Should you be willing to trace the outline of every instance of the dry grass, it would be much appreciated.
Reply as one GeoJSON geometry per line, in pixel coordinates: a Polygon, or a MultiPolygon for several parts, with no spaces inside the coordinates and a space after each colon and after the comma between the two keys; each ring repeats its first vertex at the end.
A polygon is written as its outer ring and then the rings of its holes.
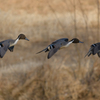
{"type": "MultiPolygon", "coordinates": [[[[0,29],[0,33],[1,31],[0,37],[4,38],[5,36],[5,40],[7,38],[14,38],[21,32],[27,34],[31,41],[31,42],[42,41],[46,41],[50,40],[55,37],[59,37],[58,38],[62,36],[63,37],[65,36],[70,38],[72,35],[73,38],[74,34],[74,29],[73,31],[74,25],[74,10],[73,3],[72,1],[64,0],[51,0],[50,2],[46,0],[36,1],[38,0],[31,0],[27,1],[23,0],[22,1],[18,0],[7,0],[9,1],[4,0],[2,3],[2,0],[0,2],[0,24],[1,22],[0,29]],[[71,36],[70,35],[71,33],[71,36]]],[[[80,29],[85,30],[86,25],[85,21],[86,19],[87,23],[88,31],[90,28],[90,32],[94,30],[94,27],[97,28],[98,22],[97,15],[98,10],[97,9],[97,5],[96,1],[92,0],[85,0],[84,2],[81,0],[80,1],[80,3],[76,0],[76,21],[77,29],[80,30],[80,29]],[[84,12],[84,13],[82,12],[83,10],[84,12]]],[[[85,33],[86,31],[82,32],[85,33]]],[[[78,33],[79,35],[79,32],[78,33]]]]}
{"type": "Polygon", "coordinates": [[[99,86],[100,88],[99,80],[100,76],[99,69],[100,71],[99,64],[100,64],[99,61],[95,63],[94,64],[92,68],[88,68],[88,66],[82,66],[80,69],[80,73],[78,69],[79,68],[71,69],[71,65],[70,67],[66,67],[64,64],[59,70],[58,67],[59,66],[51,66],[47,64],[43,65],[39,64],[26,61],[24,63],[11,66],[8,68],[7,68],[8,66],[0,69],[0,100],[68,100],[87,100],[85,99],[92,100],[98,100],[100,99],[100,95],[99,94],[100,91],[99,86]]]}
{"type": "Polygon", "coordinates": [[[76,0],[76,9],[74,8],[74,4],[73,0],[20,0],[0,0],[0,30],[1,34],[0,35],[0,40],[11,38],[16,38],[19,33],[23,32],[30,40],[29,42],[25,41],[21,41],[16,45],[13,53],[7,51],[7,52],[3,59],[0,60],[0,100],[100,100],[100,86],[99,82],[100,78],[100,64],[99,59],[97,55],[84,58],[85,55],[89,49],[89,47],[91,44],[99,41],[98,30],[98,13],[97,4],[96,0],[76,0]],[[36,55],[35,53],[40,50],[46,47],[50,43],[55,40],[59,38],[66,37],[71,39],[75,36],[85,43],[83,44],[72,44],[66,49],[60,50],[49,60],[46,58],[47,54],[43,53],[36,55]],[[76,34],[75,31],[75,19],[76,21],[76,34]],[[76,11],[76,20],[74,13],[75,9],[76,11]]]}

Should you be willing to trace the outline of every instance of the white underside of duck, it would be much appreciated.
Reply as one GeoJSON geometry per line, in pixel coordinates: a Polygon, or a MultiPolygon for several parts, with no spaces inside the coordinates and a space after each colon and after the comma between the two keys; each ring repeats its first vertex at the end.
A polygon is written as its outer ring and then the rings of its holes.
{"type": "Polygon", "coordinates": [[[68,42],[68,44],[64,46],[67,47],[75,40],[68,42]]]}
{"type": "Polygon", "coordinates": [[[19,39],[20,38],[16,39],[14,43],[10,45],[10,47],[16,45],[19,40],[19,39]]]}
{"type": "Polygon", "coordinates": [[[69,41],[66,45],[61,47],[60,49],[62,49],[68,47],[74,40],[73,41],[69,41]]]}

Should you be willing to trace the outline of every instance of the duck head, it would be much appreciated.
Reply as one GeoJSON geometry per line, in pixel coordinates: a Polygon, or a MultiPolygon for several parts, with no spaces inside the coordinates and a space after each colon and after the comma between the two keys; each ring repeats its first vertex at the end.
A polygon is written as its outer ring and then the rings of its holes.
{"type": "Polygon", "coordinates": [[[74,41],[71,43],[84,43],[82,42],[78,39],[76,38],[74,38],[70,41],[74,41]]]}
{"type": "Polygon", "coordinates": [[[19,41],[20,39],[24,39],[28,41],[29,41],[29,38],[28,40],[24,34],[20,34],[18,37],[19,41]]]}

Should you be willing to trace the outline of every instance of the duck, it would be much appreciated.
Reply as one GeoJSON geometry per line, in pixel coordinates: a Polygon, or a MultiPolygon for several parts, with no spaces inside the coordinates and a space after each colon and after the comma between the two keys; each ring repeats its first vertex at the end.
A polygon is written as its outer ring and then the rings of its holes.
{"type": "Polygon", "coordinates": [[[96,43],[95,43],[91,45],[89,50],[85,56],[85,57],[87,56],[90,57],[88,56],[93,55],[97,54],[99,58],[100,56],[100,42],[96,43]]]}
{"type": "Polygon", "coordinates": [[[17,38],[18,39],[13,40],[15,39],[8,39],[0,42],[0,58],[3,58],[5,54],[7,51],[8,49],[11,53],[12,51],[13,53],[14,47],[17,43],[18,41],[22,39],[25,40],[29,41],[29,38],[28,40],[24,34],[19,34],[17,38]]]}
{"type": "Polygon", "coordinates": [[[73,40],[68,41],[68,38],[62,38],[60,39],[59,39],[53,42],[44,49],[36,53],[37,54],[38,54],[44,51],[47,52],[49,52],[47,57],[48,59],[52,57],[57,51],[63,48],[69,47],[68,46],[72,43],[84,43],[82,42],[78,39],[76,38],[71,39],[73,40]]]}

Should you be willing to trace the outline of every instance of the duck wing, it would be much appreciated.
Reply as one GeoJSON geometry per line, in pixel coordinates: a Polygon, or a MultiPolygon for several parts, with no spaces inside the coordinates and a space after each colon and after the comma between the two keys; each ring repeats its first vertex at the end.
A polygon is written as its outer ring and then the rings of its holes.
{"type": "Polygon", "coordinates": [[[97,44],[92,44],[90,49],[86,55],[85,54],[85,58],[87,55],[89,57],[92,53],[94,55],[100,51],[100,43],[95,43],[97,44]]]}
{"type": "Polygon", "coordinates": [[[100,57],[100,51],[97,53],[98,57],[100,57]]]}
{"type": "Polygon", "coordinates": [[[94,55],[100,51],[100,45],[96,45],[93,50],[93,55],[94,55]]]}
{"type": "Polygon", "coordinates": [[[10,44],[8,43],[3,43],[3,47],[0,47],[0,58],[4,58],[3,57],[7,51],[9,47],[10,44]]]}
{"type": "Polygon", "coordinates": [[[8,48],[11,52],[13,52],[14,46],[12,46],[8,48]]]}
{"type": "Polygon", "coordinates": [[[52,57],[59,49],[63,47],[67,44],[68,44],[68,39],[67,38],[63,38],[61,39],[60,39],[52,43],[52,45],[47,57],[48,59],[52,57]]]}
{"type": "Polygon", "coordinates": [[[96,52],[99,58],[100,56],[100,45],[99,45],[95,47],[94,50],[94,54],[96,54],[96,52]]]}
{"type": "Polygon", "coordinates": [[[51,50],[49,52],[47,57],[48,59],[52,57],[60,48],[61,47],[57,47],[55,48],[51,48],[51,50]]]}

